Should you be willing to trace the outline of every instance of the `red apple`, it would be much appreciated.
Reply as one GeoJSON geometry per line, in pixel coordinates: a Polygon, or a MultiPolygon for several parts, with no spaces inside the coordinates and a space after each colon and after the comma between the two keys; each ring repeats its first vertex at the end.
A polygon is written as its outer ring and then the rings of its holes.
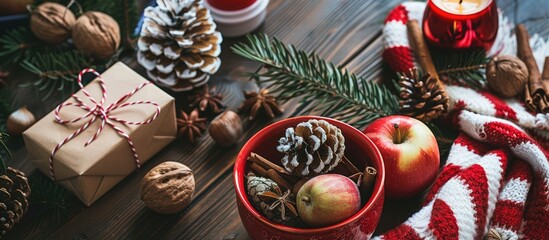
{"type": "Polygon", "coordinates": [[[360,193],[358,188],[352,180],[340,174],[323,174],[310,179],[300,189],[296,198],[297,209],[300,217],[304,223],[311,227],[321,227],[331,225],[342,221],[350,217],[359,211],[361,206],[360,193]]]}
{"type": "Polygon", "coordinates": [[[390,198],[405,198],[414,196],[423,191],[431,185],[437,176],[440,162],[439,149],[436,139],[433,134],[427,126],[419,120],[405,116],[394,115],[377,119],[368,126],[363,132],[372,140],[379,150],[383,158],[386,174],[385,186],[386,196],[390,198]]]}

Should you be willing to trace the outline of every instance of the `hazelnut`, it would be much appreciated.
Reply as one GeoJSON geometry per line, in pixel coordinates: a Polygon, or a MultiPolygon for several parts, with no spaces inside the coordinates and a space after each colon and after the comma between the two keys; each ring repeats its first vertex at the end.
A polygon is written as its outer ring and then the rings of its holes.
{"type": "Polygon", "coordinates": [[[51,2],[47,2],[39,5],[37,8],[33,10],[30,19],[30,26],[31,30],[37,38],[49,43],[60,43],[66,40],[70,36],[72,28],[76,21],[75,17],[71,10],[60,4],[51,2]]]}
{"type": "Polygon", "coordinates": [[[9,115],[6,126],[8,133],[12,135],[18,135],[22,134],[22,133],[36,122],[36,118],[25,106],[18,109],[9,115]]]}
{"type": "Polygon", "coordinates": [[[156,166],[147,173],[142,180],[141,185],[141,199],[151,210],[163,214],[171,214],[176,213],[182,210],[191,202],[195,188],[195,183],[192,170],[188,167],[178,162],[167,161],[156,166]]]}
{"type": "Polygon", "coordinates": [[[85,54],[94,56],[102,59],[106,59],[113,55],[117,50],[120,44],[121,39],[120,34],[120,30],[117,22],[110,16],[101,12],[91,11],[85,13],[78,18],[74,26],[72,36],[75,46],[85,54]]]}
{"type": "Polygon", "coordinates": [[[504,55],[502,56],[495,57],[486,65],[486,72],[487,84],[493,92],[502,97],[513,97],[523,92],[527,82],[529,73],[525,63],[518,58],[513,56],[504,55]]]}
{"type": "Polygon", "coordinates": [[[242,135],[242,126],[240,118],[235,112],[231,111],[226,111],[221,114],[212,120],[208,131],[213,140],[222,146],[227,147],[232,145],[236,143],[242,135]]]}

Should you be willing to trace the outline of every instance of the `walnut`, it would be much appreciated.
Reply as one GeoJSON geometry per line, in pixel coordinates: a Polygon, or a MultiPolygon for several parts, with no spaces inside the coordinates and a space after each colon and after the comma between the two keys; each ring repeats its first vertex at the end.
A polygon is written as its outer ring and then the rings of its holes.
{"type": "Polygon", "coordinates": [[[78,18],[74,26],[72,36],[75,46],[85,54],[94,56],[103,59],[108,58],[114,54],[120,45],[120,30],[117,22],[113,18],[106,14],[94,11],[90,11],[85,13],[78,18]]]}
{"type": "Polygon", "coordinates": [[[66,40],[70,36],[72,28],[76,21],[75,17],[71,10],[60,4],[51,2],[47,2],[39,5],[37,8],[33,10],[30,19],[30,28],[36,37],[48,43],[60,43],[66,40]]]}
{"type": "Polygon", "coordinates": [[[487,84],[493,91],[493,92],[502,97],[513,97],[523,92],[527,82],[529,73],[525,63],[518,58],[513,56],[504,55],[502,56],[495,57],[487,64],[486,71],[487,84]]]}
{"type": "Polygon", "coordinates": [[[177,162],[168,161],[158,165],[149,171],[144,177],[141,183],[141,199],[153,211],[163,214],[171,214],[176,213],[182,210],[191,202],[195,188],[195,183],[192,170],[186,166],[177,162]]]}

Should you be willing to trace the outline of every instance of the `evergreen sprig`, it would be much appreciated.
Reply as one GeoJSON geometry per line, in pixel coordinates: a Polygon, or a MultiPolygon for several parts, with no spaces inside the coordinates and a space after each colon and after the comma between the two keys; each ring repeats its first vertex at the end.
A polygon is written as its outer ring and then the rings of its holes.
{"type": "Polygon", "coordinates": [[[10,91],[7,87],[2,87],[4,88],[0,88],[0,132],[6,132],[7,130],[7,125],[6,127],[8,115],[12,113],[13,109],[13,104],[12,95],[10,91]]]}
{"type": "Polygon", "coordinates": [[[40,222],[60,222],[65,217],[69,216],[71,212],[75,211],[79,204],[78,203],[73,195],[61,185],[54,182],[49,178],[40,172],[36,171],[29,176],[29,183],[32,193],[30,196],[30,206],[37,209],[38,213],[37,216],[40,222]]]}
{"type": "Polygon", "coordinates": [[[358,127],[362,127],[377,118],[394,114],[398,111],[398,102],[396,96],[390,92],[387,87],[366,80],[348,72],[344,69],[322,59],[314,53],[309,54],[304,51],[296,49],[292,44],[288,46],[276,38],[271,39],[264,35],[251,35],[247,36],[248,44],[240,43],[233,46],[232,50],[237,54],[251,60],[262,63],[265,70],[248,74],[261,83],[270,84],[271,92],[275,93],[280,101],[285,101],[300,97],[302,103],[309,103],[314,100],[318,103],[314,109],[320,111],[321,115],[337,118],[358,127]]]}
{"type": "Polygon", "coordinates": [[[7,167],[6,160],[8,158],[10,158],[11,160],[12,156],[11,152],[5,142],[9,136],[7,133],[1,132],[0,133],[0,175],[4,175],[8,172],[6,171],[7,167]]]}
{"type": "Polygon", "coordinates": [[[21,27],[19,28],[13,29],[6,32],[0,37],[0,65],[5,65],[22,61],[24,59],[29,58],[36,49],[43,46],[42,42],[37,39],[32,33],[28,27],[21,27]]]}
{"type": "Polygon", "coordinates": [[[47,99],[56,91],[67,94],[73,93],[76,89],[76,78],[79,72],[84,68],[93,67],[91,62],[79,52],[75,50],[67,50],[60,52],[36,53],[34,56],[27,60],[23,60],[21,63],[21,67],[30,72],[38,76],[38,79],[22,84],[22,86],[33,86],[40,92],[44,93],[42,99],[47,99]]]}
{"type": "Polygon", "coordinates": [[[435,137],[436,138],[439,149],[439,153],[441,157],[441,159],[446,159],[453,144],[458,135],[458,131],[457,130],[450,127],[440,127],[445,125],[436,124],[432,122],[425,122],[425,123],[429,128],[432,132],[435,137]]]}
{"type": "Polygon", "coordinates": [[[485,70],[486,63],[488,62],[485,51],[481,49],[475,50],[451,51],[445,50],[431,49],[434,64],[441,78],[453,84],[463,85],[468,86],[474,89],[481,89],[486,85],[485,70]]]}

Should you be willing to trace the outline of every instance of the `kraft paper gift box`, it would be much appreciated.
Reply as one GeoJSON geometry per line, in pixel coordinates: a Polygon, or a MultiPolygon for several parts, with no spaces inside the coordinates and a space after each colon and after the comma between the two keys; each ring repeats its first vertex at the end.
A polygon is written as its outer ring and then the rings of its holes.
{"type": "MultiPolygon", "coordinates": [[[[85,143],[94,136],[101,124],[101,118],[97,120],[76,137],[62,145],[55,154],[53,160],[54,179],[71,191],[88,206],[98,199],[138,167],[127,140],[106,124],[102,131],[92,143],[85,147],[85,143]]],[[[156,153],[175,139],[177,130],[174,99],[153,84],[147,84],[124,102],[147,101],[155,102],[161,109],[159,115],[151,123],[140,125],[123,124],[118,122],[113,123],[127,134],[133,142],[141,164],[142,165],[156,153]]],[[[51,152],[61,142],[91,119],[91,115],[75,123],[61,124],[55,121],[55,115],[53,110],[47,115],[22,134],[31,161],[46,175],[50,176],[49,161],[51,152]]],[[[106,88],[106,98],[105,107],[116,101],[147,80],[122,63],[118,62],[102,74],[106,88]]],[[[140,122],[151,118],[156,113],[156,107],[149,104],[138,104],[113,110],[110,115],[128,121],[140,122]]],[[[81,116],[88,112],[75,106],[64,106],[59,113],[61,118],[68,120],[81,116]]],[[[101,99],[102,93],[97,77],[85,87],[92,97],[98,101],[101,99]]],[[[76,94],[87,106],[94,105],[80,89],[76,94]]],[[[72,97],[65,102],[76,102],[72,97]]]]}

